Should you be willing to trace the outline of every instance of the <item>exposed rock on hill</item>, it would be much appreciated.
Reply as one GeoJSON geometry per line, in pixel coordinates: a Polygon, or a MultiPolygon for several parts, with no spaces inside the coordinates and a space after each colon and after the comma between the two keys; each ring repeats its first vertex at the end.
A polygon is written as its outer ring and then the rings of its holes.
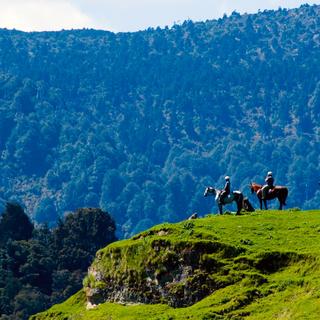
{"type": "Polygon", "coordinates": [[[246,216],[215,216],[172,224],[159,225],[130,239],[114,243],[99,251],[84,281],[84,289],[68,301],[32,318],[33,320],[56,319],[99,319],[103,318],[124,319],[279,319],[284,312],[294,315],[288,319],[303,319],[307,313],[309,319],[317,319],[320,310],[319,305],[320,276],[319,272],[320,236],[320,211],[302,212],[261,212],[246,216]]]}
{"type": "MultiPolygon", "coordinates": [[[[229,272],[234,258],[245,251],[243,247],[236,247],[218,242],[208,240],[176,241],[166,240],[167,236],[156,238],[148,242],[147,246],[143,244],[144,238],[133,240],[132,244],[124,248],[110,247],[97,255],[95,262],[90,268],[86,283],[85,291],[90,305],[94,305],[107,301],[125,303],[166,303],[174,307],[184,307],[194,304],[213,292],[237,281],[238,279],[226,276],[229,272]],[[127,260],[131,256],[136,258],[134,264],[130,264],[127,260]],[[134,255],[136,251],[142,252],[139,256],[134,255]]],[[[159,229],[158,234],[164,231],[159,229]]]]}

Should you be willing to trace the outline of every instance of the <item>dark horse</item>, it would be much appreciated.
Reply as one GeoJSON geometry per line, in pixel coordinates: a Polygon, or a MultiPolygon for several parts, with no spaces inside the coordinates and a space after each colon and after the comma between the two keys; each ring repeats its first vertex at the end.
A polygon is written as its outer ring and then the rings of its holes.
{"type": "Polygon", "coordinates": [[[229,204],[235,201],[237,205],[237,215],[239,215],[241,210],[243,206],[243,194],[239,191],[233,191],[229,196],[224,199],[223,204],[219,204],[219,198],[222,191],[214,188],[212,187],[207,187],[204,193],[204,197],[210,196],[214,196],[219,209],[219,213],[221,214],[223,213],[222,206],[228,204],[229,204]]]}
{"type": "Polygon", "coordinates": [[[260,204],[260,208],[262,211],[262,201],[264,204],[264,206],[267,211],[267,200],[271,200],[277,198],[280,204],[279,209],[280,210],[286,205],[286,201],[288,194],[288,188],[281,186],[276,186],[267,193],[266,199],[262,200],[262,188],[263,186],[252,182],[249,186],[251,190],[252,194],[253,193],[255,192],[259,200],[260,204]]]}

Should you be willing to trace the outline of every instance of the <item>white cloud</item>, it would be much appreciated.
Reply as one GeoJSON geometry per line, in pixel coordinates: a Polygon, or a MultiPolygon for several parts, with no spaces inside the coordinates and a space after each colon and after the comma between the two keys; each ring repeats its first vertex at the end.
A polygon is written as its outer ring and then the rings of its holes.
{"type": "Polygon", "coordinates": [[[91,27],[95,27],[93,20],[79,9],[79,8],[73,5],[69,1],[61,0],[0,0],[0,27],[3,28],[13,29],[14,28],[19,30],[30,31],[55,30],[76,28],[91,27]]]}
{"type": "Polygon", "coordinates": [[[191,19],[196,21],[210,19],[214,19],[220,17],[225,13],[229,14],[235,10],[242,13],[246,12],[251,13],[266,9],[277,9],[279,6],[288,8],[297,7],[306,2],[310,4],[315,3],[320,3],[320,0],[315,1],[299,0],[266,0],[262,1],[254,0],[0,0],[0,27],[13,28],[29,31],[34,30],[53,30],[90,27],[115,31],[134,31],[152,27],[169,25],[170,26],[175,22],[183,21],[187,19],[191,19]]]}
{"type": "Polygon", "coordinates": [[[270,9],[276,9],[280,6],[284,8],[290,8],[297,7],[306,2],[310,4],[316,3],[320,3],[320,0],[311,1],[305,0],[266,0],[262,1],[254,0],[72,0],[74,4],[79,5],[85,12],[90,12],[90,16],[95,16],[96,22],[101,29],[105,29],[117,31],[132,31],[144,29],[150,27],[163,26],[167,25],[171,26],[173,23],[190,19],[197,21],[222,17],[224,13],[230,14],[235,10],[242,13],[253,13],[259,10],[270,9]]]}

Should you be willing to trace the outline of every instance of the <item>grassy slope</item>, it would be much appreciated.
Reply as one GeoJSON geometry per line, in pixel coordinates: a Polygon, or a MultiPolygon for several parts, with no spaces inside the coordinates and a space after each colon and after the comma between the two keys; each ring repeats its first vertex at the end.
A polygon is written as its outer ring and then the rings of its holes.
{"type": "MultiPolygon", "coordinates": [[[[209,239],[233,246],[247,249],[232,261],[232,269],[228,276],[233,276],[239,278],[235,283],[217,291],[201,301],[188,308],[174,309],[166,305],[138,305],[134,306],[105,303],[90,311],[85,310],[85,297],[83,291],[77,294],[64,303],[53,307],[48,311],[33,317],[32,320],[59,319],[319,319],[320,301],[320,211],[297,212],[283,211],[285,212],[271,211],[267,212],[258,212],[249,216],[213,216],[188,222],[159,225],[129,240],[120,241],[109,246],[99,252],[102,257],[108,253],[112,248],[142,247],[146,250],[134,250],[137,261],[143,259],[150,242],[158,237],[173,242],[200,239],[209,239]],[[159,236],[158,230],[168,230],[167,235],[159,236]]],[[[127,264],[135,264],[130,258],[127,264]]],[[[138,264],[133,267],[140,268],[138,264]]],[[[106,265],[110,265],[110,260],[106,265]]]]}

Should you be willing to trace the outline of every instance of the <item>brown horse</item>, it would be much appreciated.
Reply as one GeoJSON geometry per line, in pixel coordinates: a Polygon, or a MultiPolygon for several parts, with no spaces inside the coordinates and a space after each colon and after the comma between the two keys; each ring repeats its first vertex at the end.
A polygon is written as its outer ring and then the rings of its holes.
{"type": "Polygon", "coordinates": [[[288,195],[288,188],[281,186],[276,186],[267,193],[266,199],[262,200],[262,188],[263,186],[252,182],[249,186],[250,188],[252,193],[254,193],[255,192],[259,200],[260,204],[260,208],[262,211],[262,201],[264,204],[264,206],[267,211],[267,200],[271,200],[277,198],[280,204],[279,210],[282,210],[283,206],[287,205],[286,204],[286,200],[288,195]]]}

